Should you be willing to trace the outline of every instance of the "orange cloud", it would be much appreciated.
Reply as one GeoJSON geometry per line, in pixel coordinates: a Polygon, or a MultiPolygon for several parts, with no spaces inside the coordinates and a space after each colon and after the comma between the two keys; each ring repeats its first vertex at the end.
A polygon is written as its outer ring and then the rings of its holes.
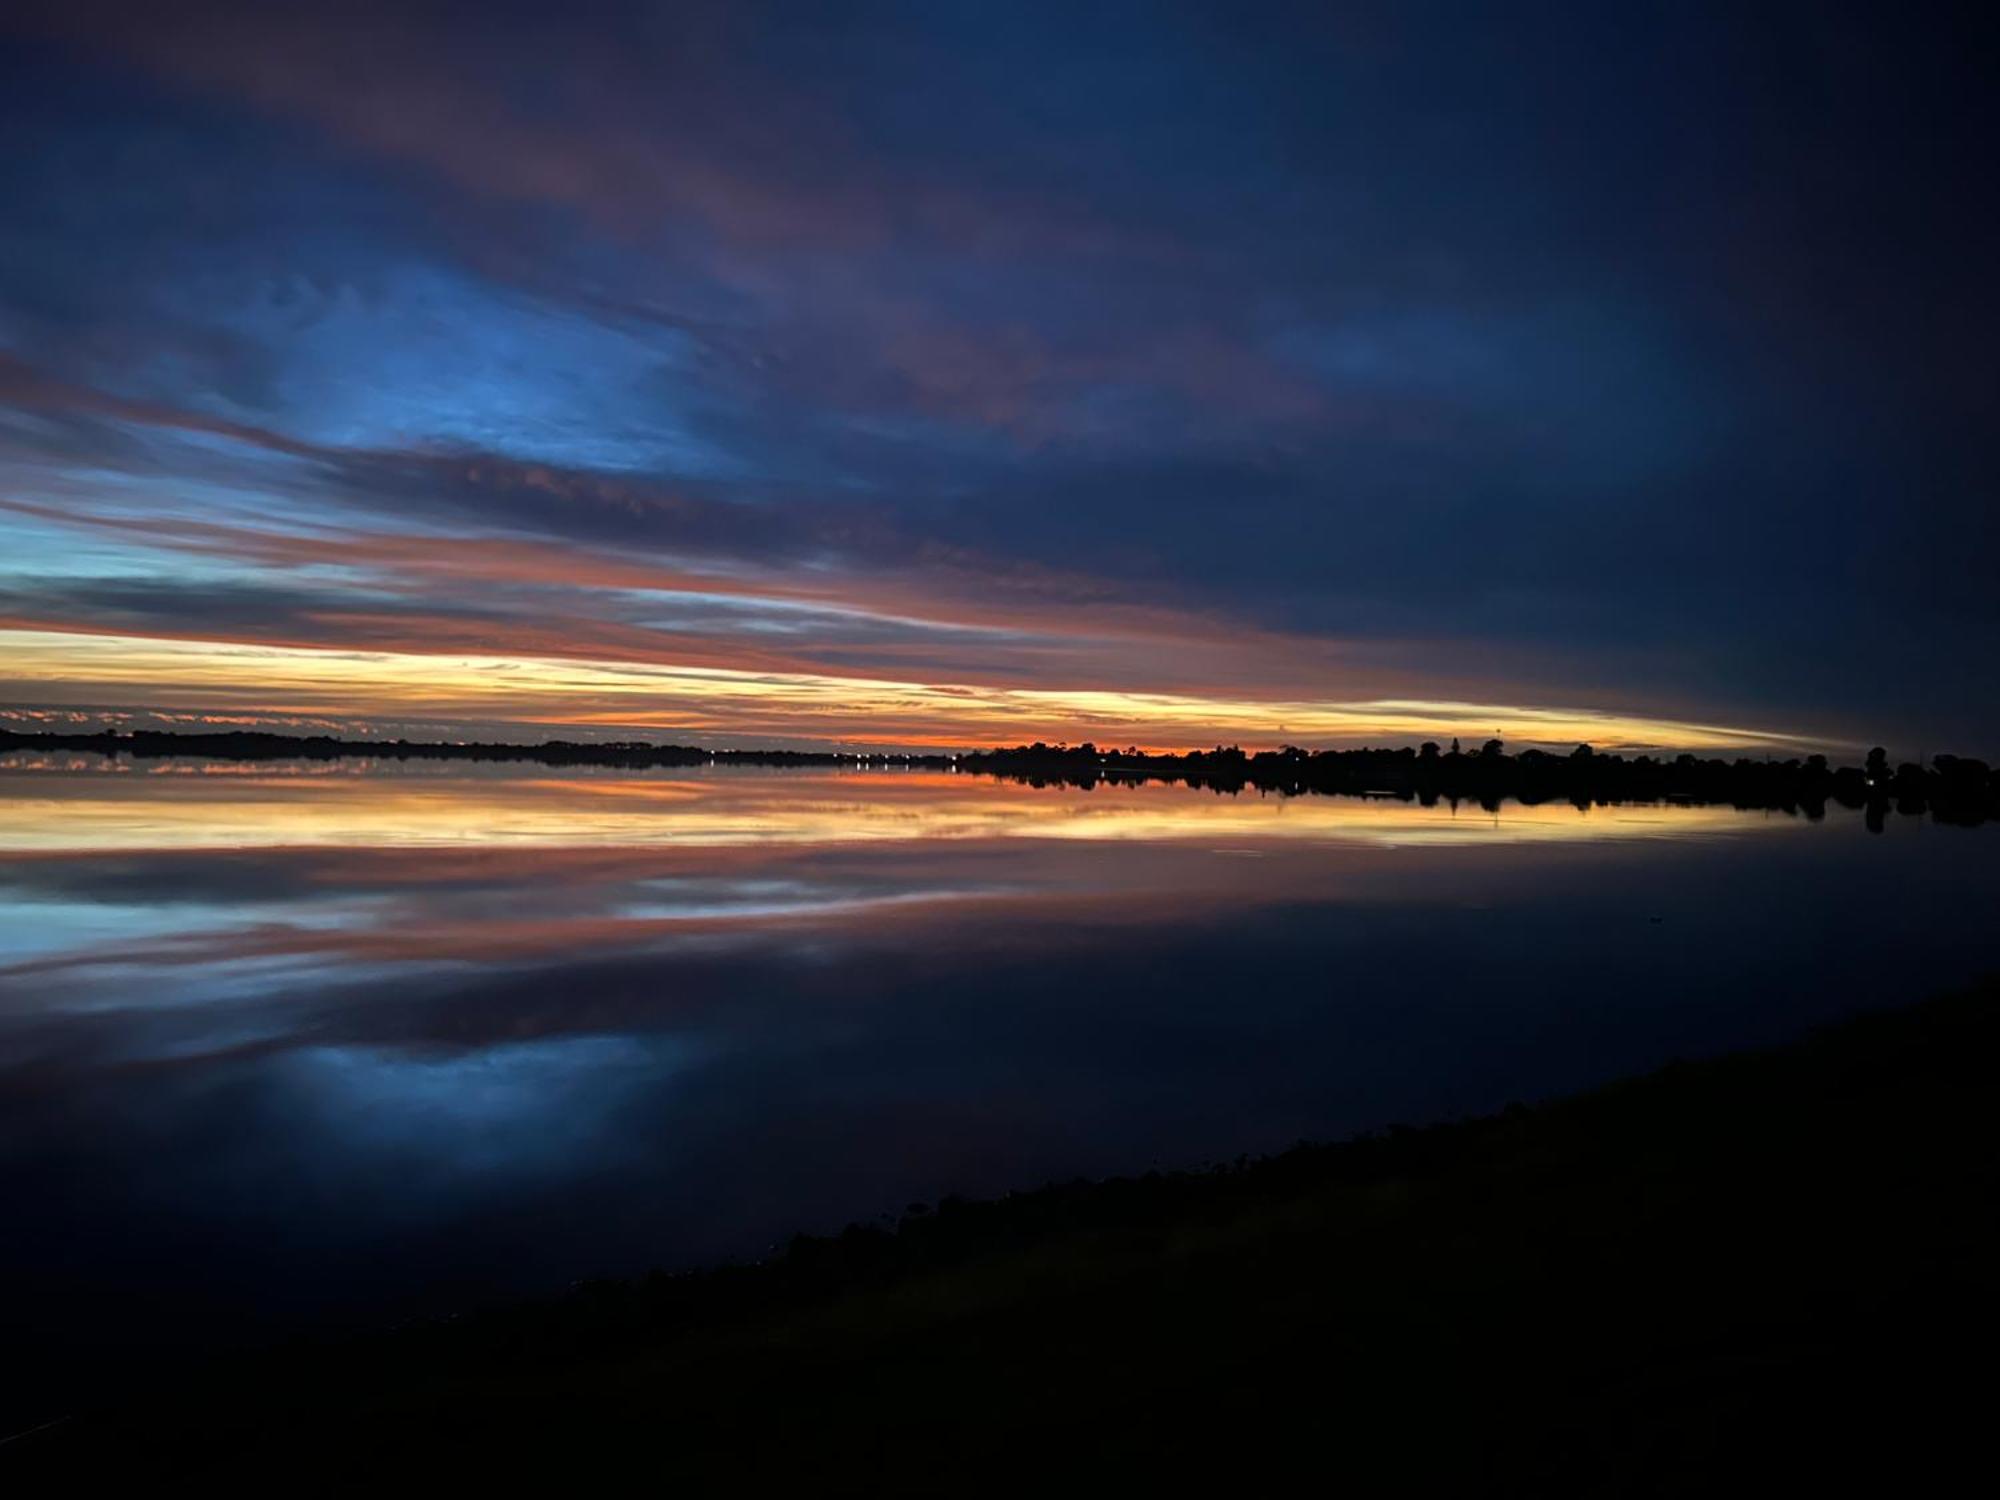
{"type": "Polygon", "coordinates": [[[1794,742],[1775,732],[1570,708],[1405,699],[1275,700],[1173,693],[1004,687],[552,656],[451,650],[425,653],[23,630],[0,619],[0,655],[10,692],[47,701],[149,701],[171,706],[255,706],[274,713],[538,722],[553,729],[616,728],[742,742],[772,739],[975,746],[1049,737],[1172,746],[1228,741],[1324,743],[1494,734],[1515,741],[1752,750],[1784,747],[1794,742]]]}

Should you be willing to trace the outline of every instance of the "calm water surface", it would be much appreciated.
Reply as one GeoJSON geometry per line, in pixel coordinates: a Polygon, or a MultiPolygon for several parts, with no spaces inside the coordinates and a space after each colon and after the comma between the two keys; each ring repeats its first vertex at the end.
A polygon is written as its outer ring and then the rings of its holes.
{"type": "Polygon", "coordinates": [[[1037,788],[940,773],[714,770],[644,773],[355,762],[275,767],[15,758],[0,762],[0,1329],[0,1426],[19,1423],[197,1352],[331,1318],[384,1321],[607,1275],[757,1253],[792,1231],[1068,1176],[1200,1163],[1381,1125],[1486,1110],[1689,1055],[1778,1038],[1853,1009],[1915,998],[2000,966],[2000,835],[1893,817],[1879,836],[1838,810],[1822,821],[1711,808],[1423,807],[1389,800],[1228,796],[1161,785],[1037,788]]]}

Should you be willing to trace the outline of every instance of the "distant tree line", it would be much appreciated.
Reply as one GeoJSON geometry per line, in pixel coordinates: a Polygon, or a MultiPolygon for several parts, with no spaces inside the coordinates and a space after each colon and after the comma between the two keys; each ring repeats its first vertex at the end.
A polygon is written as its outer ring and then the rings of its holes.
{"type": "Polygon", "coordinates": [[[1880,746],[1869,751],[1862,765],[1833,767],[1824,755],[1784,758],[1619,755],[1580,745],[1564,755],[1531,748],[1511,755],[1496,738],[1471,751],[1427,742],[1419,747],[1312,751],[1294,746],[1252,753],[1234,746],[1177,754],[1041,743],[962,755],[779,750],[723,750],[639,742],[470,743],[290,736],[264,732],[186,733],[147,731],[70,734],[0,731],[0,751],[71,751],[140,758],[191,757],[236,761],[360,758],[443,761],[528,761],[547,765],[646,768],[718,765],[951,769],[1038,785],[1094,786],[1103,781],[1160,780],[1230,794],[1253,790],[1284,795],[1325,794],[1392,797],[1424,804],[1469,802],[1494,811],[1504,799],[1529,804],[1568,800],[1579,807],[1621,802],[1713,804],[1823,817],[1828,803],[1866,812],[1869,827],[1879,829],[1890,811],[1971,826],[2000,816],[2000,775],[1983,760],[1944,754],[1894,765],[1880,746]]]}
{"type": "Polygon", "coordinates": [[[282,735],[265,732],[188,733],[161,731],[105,732],[86,734],[0,732],[0,750],[67,751],[139,758],[179,757],[234,761],[325,760],[348,758],[445,761],[532,762],[555,766],[577,765],[640,768],[726,764],[789,767],[866,765],[947,769],[954,763],[950,755],[776,750],[723,750],[632,741],[594,742],[551,740],[532,745],[500,742],[437,742],[282,735]]]}
{"type": "Polygon", "coordinates": [[[1824,755],[1785,759],[1630,756],[1598,752],[1585,744],[1564,755],[1533,749],[1510,755],[1495,738],[1467,753],[1455,739],[1447,751],[1432,741],[1415,748],[1310,751],[1296,747],[1251,753],[1233,746],[1173,755],[1042,743],[962,756],[959,768],[1039,784],[1093,785],[1102,780],[1158,779],[1230,794],[1252,789],[1290,796],[1311,793],[1388,796],[1434,806],[1439,800],[1472,802],[1492,811],[1505,799],[1531,804],[1567,800],[1580,807],[1613,802],[1683,802],[1824,816],[1828,802],[1865,812],[1876,830],[1890,810],[1969,826],[2000,815],[2000,777],[1985,761],[1950,755],[1934,755],[1927,766],[1908,761],[1892,768],[1883,748],[1872,749],[1861,766],[1832,767],[1824,755]]]}

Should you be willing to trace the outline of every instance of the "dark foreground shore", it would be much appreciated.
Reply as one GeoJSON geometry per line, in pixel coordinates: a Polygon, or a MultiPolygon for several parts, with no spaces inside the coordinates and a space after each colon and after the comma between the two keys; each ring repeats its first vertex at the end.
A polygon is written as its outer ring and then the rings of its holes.
{"type": "Polygon", "coordinates": [[[112,1477],[297,1493],[475,1481],[675,1492],[1124,1492],[1197,1480],[1234,1492],[1707,1494],[1845,1480],[1921,1493],[1985,1467],[2000,1200],[2000,986],[1985,990],[1860,1020],[1777,1051],[1681,1065],[1572,1100],[1195,1173],[1047,1188],[998,1201],[914,1210],[898,1227],[797,1242],[767,1264],[584,1289],[559,1302],[262,1358],[190,1380],[113,1411],[89,1412],[0,1447],[0,1473],[73,1487],[112,1477]]]}

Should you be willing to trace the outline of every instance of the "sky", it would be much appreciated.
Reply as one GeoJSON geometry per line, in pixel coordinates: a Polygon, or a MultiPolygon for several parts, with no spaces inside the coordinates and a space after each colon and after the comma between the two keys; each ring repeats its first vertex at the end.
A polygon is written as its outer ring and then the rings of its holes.
{"type": "Polygon", "coordinates": [[[25,727],[223,724],[454,737],[631,737],[727,745],[1344,744],[1448,737],[1770,752],[1806,745],[2000,753],[2000,368],[1993,47],[1971,8],[1818,4],[627,4],[14,3],[0,44],[0,722],[25,727]]]}

